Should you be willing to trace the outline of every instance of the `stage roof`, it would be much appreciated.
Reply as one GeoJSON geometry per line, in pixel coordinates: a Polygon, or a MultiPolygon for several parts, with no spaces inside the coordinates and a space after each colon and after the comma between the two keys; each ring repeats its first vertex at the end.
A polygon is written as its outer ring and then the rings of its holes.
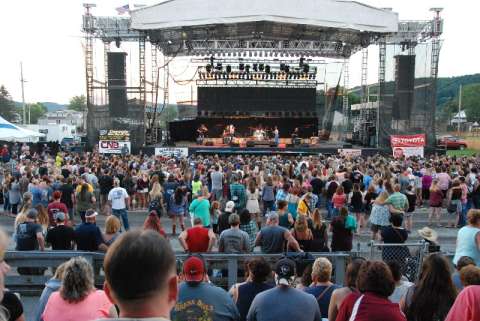
{"type": "Polygon", "coordinates": [[[361,32],[384,33],[396,32],[398,28],[398,13],[373,7],[353,1],[329,0],[227,0],[220,1],[216,0],[170,0],[152,6],[139,9],[131,12],[131,28],[141,30],[170,29],[220,24],[236,24],[257,22],[261,21],[268,22],[286,24],[306,25],[314,27],[344,29],[353,30],[361,32]]]}

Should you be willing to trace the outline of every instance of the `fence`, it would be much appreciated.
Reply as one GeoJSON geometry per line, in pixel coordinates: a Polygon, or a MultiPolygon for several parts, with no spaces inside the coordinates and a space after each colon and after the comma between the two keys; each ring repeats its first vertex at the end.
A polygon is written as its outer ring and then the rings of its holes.
{"type": "Polygon", "coordinates": [[[408,278],[410,282],[415,282],[418,278],[425,254],[427,252],[428,244],[423,241],[416,243],[392,244],[377,243],[371,242],[370,245],[371,249],[370,254],[370,260],[381,260],[386,262],[391,261],[397,262],[400,266],[403,275],[408,278]]]}
{"type": "MultiPolygon", "coordinates": [[[[91,263],[94,268],[95,274],[95,286],[102,287],[104,280],[104,275],[102,270],[104,254],[102,253],[67,251],[6,251],[5,260],[12,268],[11,272],[6,276],[5,281],[6,287],[23,295],[38,295],[42,290],[46,282],[52,277],[53,271],[57,266],[75,256],[82,256],[91,263]],[[42,275],[19,275],[15,268],[34,268],[46,271],[42,275]]],[[[203,255],[207,263],[210,278],[216,285],[228,288],[234,284],[244,279],[243,263],[247,260],[253,257],[263,257],[273,265],[284,254],[268,254],[254,253],[246,255],[237,254],[205,253],[203,255]]],[[[313,258],[322,257],[326,257],[331,260],[333,267],[333,279],[336,284],[344,284],[346,266],[351,255],[347,253],[310,253],[313,258]]],[[[188,256],[183,253],[178,253],[176,258],[182,261],[188,256]]]]}

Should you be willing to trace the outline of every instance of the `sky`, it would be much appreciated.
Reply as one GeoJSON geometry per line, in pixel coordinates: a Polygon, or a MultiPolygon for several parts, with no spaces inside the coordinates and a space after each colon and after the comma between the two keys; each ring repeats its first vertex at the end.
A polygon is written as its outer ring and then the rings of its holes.
{"type": "MultiPolygon", "coordinates": [[[[67,103],[72,96],[85,94],[85,74],[83,44],[81,29],[83,9],[82,3],[87,1],[71,0],[18,0],[12,1],[2,0],[2,11],[0,15],[0,85],[5,85],[15,101],[21,101],[20,62],[23,62],[24,78],[28,81],[25,85],[25,98],[27,102],[46,101],[67,103]]],[[[440,57],[439,76],[444,77],[480,73],[480,43],[477,39],[478,17],[480,10],[480,0],[364,0],[360,2],[379,7],[389,7],[399,14],[400,20],[424,20],[432,18],[431,7],[444,7],[442,15],[445,20],[444,25],[443,44],[440,57]]],[[[126,0],[89,0],[98,5],[93,11],[95,15],[116,15],[115,8],[130,2],[126,0]]],[[[356,54],[350,61],[350,86],[358,85],[360,81],[360,55],[356,54]]],[[[189,68],[187,59],[181,59],[174,64],[172,73],[178,75],[179,79],[188,79],[193,73],[189,68]]],[[[372,48],[369,55],[369,82],[373,83],[377,81],[378,51],[372,48]]],[[[170,103],[190,98],[191,88],[175,86],[172,91],[170,103]]],[[[156,4],[159,0],[137,0],[135,4],[156,4]]],[[[128,52],[129,48],[122,48],[128,52]]]]}

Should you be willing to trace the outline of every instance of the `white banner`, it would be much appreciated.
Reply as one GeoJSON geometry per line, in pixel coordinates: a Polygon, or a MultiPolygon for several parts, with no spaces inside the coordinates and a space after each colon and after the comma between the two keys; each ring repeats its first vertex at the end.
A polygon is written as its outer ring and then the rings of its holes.
{"type": "Polygon", "coordinates": [[[405,158],[414,157],[424,157],[424,147],[393,147],[393,154],[394,158],[400,158],[404,156],[405,158]]]}
{"type": "Polygon", "coordinates": [[[188,148],[180,147],[158,147],[156,148],[155,149],[155,156],[175,157],[180,158],[184,157],[188,157],[188,148]]]}
{"type": "Polygon", "coordinates": [[[340,156],[351,157],[356,157],[361,156],[362,152],[361,149],[338,149],[338,153],[340,156]]]}
{"type": "Polygon", "coordinates": [[[131,143],[128,141],[106,140],[100,140],[98,144],[99,148],[99,153],[104,154],[130,154],[131,152],[131,143]]]}

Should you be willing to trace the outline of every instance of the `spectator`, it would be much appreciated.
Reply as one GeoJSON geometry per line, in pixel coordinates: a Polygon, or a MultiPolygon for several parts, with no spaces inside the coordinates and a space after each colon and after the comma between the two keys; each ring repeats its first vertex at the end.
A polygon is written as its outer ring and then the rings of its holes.
{"type": "Polygon", "coordinates": [[[129,196],[126,190],[122,187],[120,187],[120,182],[118,178],[115,178],[113,184],[114,188],[109,191],[108,197],[109,205],[111,206],[113,215],[122,220],[124,228],[127,232],[129,229],[128,213],[127,210],[128,210],[127,206],[129,202],[129,196]]]}
{"type": "Polygon", "coordinates": [[[45,235],[49,225],[49,221],[48,212],[46,208],[42,204],[38,204],[35,208],[37,211],[38,212],[37,223],[41,225],[42,227],[42,233],[45,235]]]}
{"type": "Polygon", "coordinates": [[[225,206],[225,211],[219,216],[218,221],[218,234],[220,234],[225,230],[229,228],[229,219],[230,215],[234,212],[235,208],[235,203],[232,201],[228,201],[225,206]]]}
{"type": "Polygon", "coordinates": [[[471,266],[469,265],[475,266],[475,262],[471,257],[465,256],[463,256],[459,258],[455,267],[456,267],[456,271],[455,272],[452,276],[452,281],[454,284],[458,292],[459,292],[463,289],[463,285],[460,278],[460,272],[464,267],[471,266]]]}
{"type": "Polygon", "coordinates": [[[274,210],[275,200],[273,181],[271,176],[268,176],[264,185],[262,189],[261,198],[262,198],[263,208],[263,215],[267,214],[266,213],[274,210]]]}
{"type": "Polygon", "coordinates": [[[457,236],[457,242],[455,254],[453,261],[454,264],[457,264],[461,256],[466,256],[471,257],[478,267],[480,264],[480,209],[470,209],[467,215],[467,220],[468,224],[460,229],[457,236]]]}
{"type": "Polygon", "coordinates": [[[309,217],[313,214],[313,209],[309,204],[311,203],[312,195],[310,192],[308,193],[306,193],[300,200],[298,204],[297,213],[301,215],[303,215],[309,217]]]}
{"type": "MultiPolygon", "coordinates": [[[[246,204],[246,209],[248,209],[251,214],[251,215],[255,217],[259,228],[261,227],[260,207],[259,204],[259,191],[256,185],[256,184],[255,180],[251,179],[249,183],[248,189],[246,191],[246,195],[247,199],[246,204]]],[[[236,211],[239,213],[240,211],[241,210],[236,211]]]]}
{"type": "Polygon", "coordinates": [[[172,195],[168,201],[168,211],[169,215],[172,219],[172,235],[176,235],[176,223],[178,218],[182,232],[185,230],[184,217],[187,213],[187,198],[184,191],[181,187],[177,187],[172,195]]]}
{"type": "Polygon", "coordinates": [[[200,255],[192,255],[186,259],[183,265],[183,277],[185,281],[179,285],[179,293],[177,303],[173,312],[174,316],[173,320],[201,320],[201,319],[218,321],[229,320],[234,321],[239,320],[240,316],[235,304],[229,295],[223,289],[208,282],[205,263],[203,259],[200,255]]]}
{"type": "Polygon", "coordinates": [[[55,226],[49,229],[46,234],[45,241],[51,245],[53,250],[72,250],[74,247],[75,233],[72,227],[66,225],[67,219],[65,212],[57,211],[54,215],[55,226]]]}
{"type": "Polygon", "coordinates": [[[107,247],[111,246],[116,239],[120,236],[121,223],[119,219],[115,216],[113,215],[109,215],[105,221],[105,233],[102,235],[103,237],[104,242],[107,247]]]}
{"type": "Polygon", "coordinates": [[[65,267],[68,262],[64,262],[56,268],[55,272],[52,278],[48,280],[45,284],[45,288],[43,290],[37,305],[35,312],[35,321],[42,321],[42,316],[49,298],[55,292],[60,290],[61,284],[63,278],[65,267]]]}
{"type": "Polygon", "coordinates": [[[398,304],[390,302],[388,298],[393,292],[395,287],[395,283],[389,268],[384,262],[376,261],[366,261],[361,267],[358,275],[357,284],[360,293],[351,293],[344,301],[335,320],[340,321],[346,321],[350,320],[361,321],[382,321],[386,320],[397,321],[407,321],[400,309],[398,304]]]}
{"type": "Polygon", "coordinates": [[[373,203],[370,218],[371,227],[372,235],[372,240],[376,240],[380,239],[380,232],[386,227],[390,225],[389,218],[390,220],[390,214],[389,207],[385,203],[388,198],[388,193],[384,191],[377,197],[373,203]]]}
{"type": "MultiPolygon", "coordinates": [[[[169,321],[170,313],[177,299],[177,277],[175,273],[175,257],[168,241],[157,233],[150,231],[135,230],[123,234],[110,248],[104,260],[105,282],[104,286],[105,291],[111,302],[118,306],[120,311],[118,320],[148,320],[169,321]]],[[[106,321],[111,319],[97,320],[106,321]]]]}
{"type": "Polygon", "coordinates": [[[395,282],[395,289],[393,293],[389,296],[389,300],[394,303],[399,303],[400,301],[405,295],[408,290],[414,283],[404,280],[401,271],[401,266],[395,261],[388,261],[387,264],[389,267],[393,278],[395,282]]]}
{"type": "Polygon", "coordinates": [[[218,220],[222,213],[220,207],[221,209],[221,205],[219,201],[214,201],[211,203],[210,212],[210,219],[214,233],[218,233],[218,220]]]}
{"type": "Polygon", "coordinates": [[[406,316],[409,321],[419,321],[444,320],[455,300],[457,292],[450,277],[449,265],[445,258],[439,254],[431,254],[424,260],[419,279],[414,286],[410,287],[405,296],[401,301],[400,305],[406,316]]]}
{"type": "Polygon", "coordinates": [[[98,182],[100,189],[100,209],[101,213],[107,214],[109,210],[105,208],[108,204],[108,195],[110,191],[113,187],[113,179],[111,175],[109,175],[109,170],[107,169],[103,169],[102,171],[102,175],[99,177],[98,182]]]}
{"type": "Polygon", "coordinates": [[[454,303],[444,321],[461,321],[465,320],[472,321],[478,321],[480,318],[480,306],[478,303],[480,300],[480,285],[474,285],[464,289],[457,297],[454,303]]]}
{"type": "MultiPolygon", "coordinates": [[[[385,244],[401,244],[405,243],[408,238],[408,234],[406,230],[402,226],[403,219],[402,215],[398,214],[393,214],[390,218],[391,226],[385,227],[381,232],[381,238],[385,244]]],[[[382,252],[382,260],[387,261],[396,260],[402,267],[402,271],[405,267],[406,260],[410,255],[408,248],[404,246],[384,246],[382,252]]]]}
{"type": "Polygon", "coordinates": [[[389,207],[391,213],[394,214],[403,214],[408,210],[409,206],[408,200],[406,196],[404,194],[400,193],[400,188],[401,190],[400,184],[395,184],[393,188],[394,192],[389,196],[385,202],[385,204],[391,205],[389,207]]]}
{"type": "Polygon", "coordinates": [[[434,179],[432,182],[430,187],[428,191],[429,198],[429,202],[430,210],[428,218],[428,225],[431,226],[433,217],[435,217],[437,224],[437,228],[442,226],[440,222],[441,213],[443,202],[444,195],[442,191],[438,185],[438,180],[434,179]]]}
{"type": "Polygon", "coordinates": [[[240,229],[248,234],[249,238],[249,251],[252,253],[255,247],[255,241],[258,230],[257,229],[257,225],[252,219],[252,217],[250,213],[247,209],[245,209],[241,211],[240,216],[240,229]]]}
{"type": "Polygon", "coordinates": [[[365,212],[364,207],[364,197],[361,191],[360,190],[360,184],[356,182],[353,186],[353,190],[350,194],[349,200],[350,200],[349,208],[352,213],[355,213],[356,219],[359,225],[359,232],[361,233],[363,228],[366,226],[365,212]]]}
{"type": "Polygon", "coordinates": [[[77,245],[77,250],[82,251],[88,251],[92,252],[101,251],[106,251],[108,248],[103,239],[102,234],[98,226],[96,226],[96,217],[98,213],[94,211],[96,210],[90,209],[85,212],[85,223],[80,224],[75,231],[75,242],[77,245]]]}
{"type": "Polygon", "coordinates": [[[161,224],[160,219],[155,211],[151,211],[145,220],[143,225],[143,229],[146,230],[150,229],[158,233],[167,239],[167,235],[164,230],[161,224]]]}
{"type": "Polygon", "coordinates": [[[415,210],[415,206],[417,201],[415,188],[411,185],[408,185],[406,191],[407,200],[409,204],[409,206],[405,214],[405,228],[408,233],[410,233],[412,228],[413,228],[413,213],[415,210]]]}
{"type": "Polygon", "coordinates": [[[296,289],[292,287],[293,282],[295,275],[295,262],[287,257],[278,261],[275,268],[275,275],[276,287],[262,292],[255,296],[248,312],[246,320],[251,321],[263,321],[267,320],[286,321],[294,320],[301,321],[321,321],[321,316],[318,304],[313,296],[296,289]]]}
{"type": "Polygon", "coordinates": [[[284,251],[287,241],[291,248],[297,251],[302,251],[299,244],[288,230],[283,227],[279,226],[279,220],[278,215],[274,212],[270,212],[268,215],[267,222],[266,226],[261,229],[256,238],[255,243],[256,246],[259,245],[261,246],[262,253],[270,254],[271,253],[281,253],[284,251]]]}
{"type": "Polygon", "coordinates": [[[417,232],[422,239],[427,243],[428,243],[428,252],[431,253],[440,252],[440,246],[438,242],[438,233],[434,230],[428,227],[425,227],[421,229],[417,231],[417,232]]]}
{"type": "Polygon", "coordinates": [[[218,249],[219,252],[237,254],[250,252],[250,246],[249,235],[245,232],[239,229],[240,221],[240,217],[236,214],[231,214],[229,220],[230,228],[223,231],[220,235],[218,249]]]}
{"type": "Polygon", "coordinates": [[[328,317],[329,306],[331,299],[332,294],[335,289],[339,288],[339,286],[331,282],[332,270],[332,263],[327,259],[322,257],[316,259],[313,265],[311,275],[313,281],[311,285],[304,290],[305,292],[314,295],[318,303],[322,317],[322,318],[327,319],[328,317]]]}
{"type": "Polygon", "coordinates": [[[20,185],[18,181],[18,177],[16,175],[11,178],[11,179],[9,183],[8,194],[8,198],[11,208],[11,213],[16,216],[18,212],[18,208],[21,200],[20,185]]]}
{"type": "MultiPolygon", "coordinates": [[[[66,216],[69,212],[67,206],[63,203],[61,202],[61,198],[62,194],[60,191],[57,191],[53,192],[53,201],[49,204],[47,208],[49,220],[49,226],[56,226],[55,213],[60,212],[64,213],[66,216]]],[[[66,219],[68,222],[68,217],[66,219]]]]}
{"type": "Polygon", "coordinates": [[[277,203],[277,212],[279,219],[279,226],[289,229],[294,225],[295,221],[291,213],[289,213],[288,208],[288,202],[284,200],[279,200],[277,203]]]}
{"type": "Polygon", "coordinates": [[[66,206],[68,210],[68,215],[69,219],[73,222],[74,214],[73,208],[74,208],[75,195],[73,185],[73,181],[72,177],[68,177],[67,179],[66,177],[66,182],[60,186],[61,197],[60,202],[66,205],[66,206]]]}
{"type": "Polygon", "coordinates": [[[197,198],[190,204],[189,210],[193,215],[194,218],[200,218],[204,227],[209,228],[211,224],[210,221],[210,203],[208,199],[209,195],[208,194],[208,190],[204,189],[199,193],[197,198]]]}
{"type": "Polygon", "coordinates": [[[361,266],[365,261],[365,259],[359,257],[354,259],[347,265],[346,274],[346,283],[344,287],[334,290],[332,293],[328,311],[328,321],[335,321],[339,310],[342,304],[346,297],[352,293],[359,293],[358,289],[356,284],[359,271],[361,266]]]}
{"type": "Polygon", "coordinates": [[[104,291],[95,289],[94,282],[94,276],[92,267],[84,257],[75,257],[66,262],[64,273],[59,292],[53,292],[49,298],[42,316],[43,321],[65,320],[76,321],[94,320],[103,317],[116,317],[116,312],[114,307],[106,295],[104,291]]]}
{"type": "Polygon", "coordinates": [[[210,252],[215,243],[216,237],[212,230],[204,227],[201,218],[194,218],[194,226],[182,232],[179,236],[179,242],[185,251],[189,253],[197,253],[210,252]]]}
{"type": "Polygon", "coordinates": [[[310,244],[310,251],[315,252],[329,252],[328,243],[328,238],[327,225],[323,222],[321,213],[320,209],[316,208],[313,212],[312,221],[312,225],[311,229],[313,238],[310,244]]]}
{"type": "MultiPolygon", "coordinates": [[[[19,251],[45,250],[45,242],[42,231],[42,227],[37,222],[38,212],[34,209],[30,209],[26,215],[25,222],[18,225],[16,232],[16,250],[19,251]]],[[[24,275],[43,275],[45,269],[41,268],[25,267],[18,267],[17,270],[19,274],[24,275]]]]}
{"type": "Polygon", "coordinates": [[[223,197],[223,174],[220,170],[220,167],[217,165],[215,165],[214,170],[210,175],[212,184],[212,194],[215,200],[221,202],[223,197]]]}
{"type": "Polygon", "coordinates": [[[271,275],[271,268],[269,263],[262,257],[256,257],[248,260],[245,265],[247,272],[246,282],[236,284],[231,288],[229,292],[235,302],[240,315],[240,321],[246,320],[247,314],[252,302],[256,295],[266,290],[270,289],[274,286],[266,281],[271,275]]]}
{"type": "Polygon", "coordinates": [[[91,186],[85,182],[77,188],[76,198],[76,207],[77,215],[79,215],[81,219],[82,223],[85,223],[85,212],[89,209],[95,207],[96,198],[93,194],[93,186],[91,189],[92,191],[89,190],[91,186]]]}
{"type": "Polygon", "coordinates": [[[339,210],[339,215],[334,218],[331,222],[330,227],[330,231],[332,234],[331,248],[332,252],[343,251],[351,251],[353,244],[353,233],[355,230],[355,226],[347,226],[348,212],[347,208],[343,207],[339,210]]]}
{"type": "Polygon", "coordinates": [[[291,231],[291,233],[300,246],[300,248],[304,251],[310,251],[310,248],[311,242],[313,238],[312,232],[308,225],[307,217],[304,215],[299,215],[296,220],[294,226],[294,227],[291,231]]]}
{"type": "Polygon", "coordinates": [[[230,199],[234,202],[235,206],[235,210],[238,211],[246,207],[246,191],[244,185],[239,182],[239,178],[237,173],[236,175],[233,175],[233,182],[230,186],[230,199]]]}
{"type": "Polygon", "coordinates": [[[346,199],[346,194],[344,192],[344,187],[340,186],[338,187],[337,187],[336,191],[332,198],[333,209],[332,213],[333,217],[337,217],[339,214],[341,209],[346,206],[347,198],[346,199]]]}
{"type": "Polygon", "coordinates": [[[455,227],[460,227],[460,223],[462,208],[461,200],[463,192],[460,184],[459,180],[454,180],[451,188],[447,192],[447,210],[448,214],[450,214],[448,227],[454,228],[455,227]]]}
{"type": "Polygon", "coordinates": [[[472,265],[463,268],[460,272],[460,278],[463,286],[466,287],[473,285],[480,285],[480,268],[472,265]]]}

